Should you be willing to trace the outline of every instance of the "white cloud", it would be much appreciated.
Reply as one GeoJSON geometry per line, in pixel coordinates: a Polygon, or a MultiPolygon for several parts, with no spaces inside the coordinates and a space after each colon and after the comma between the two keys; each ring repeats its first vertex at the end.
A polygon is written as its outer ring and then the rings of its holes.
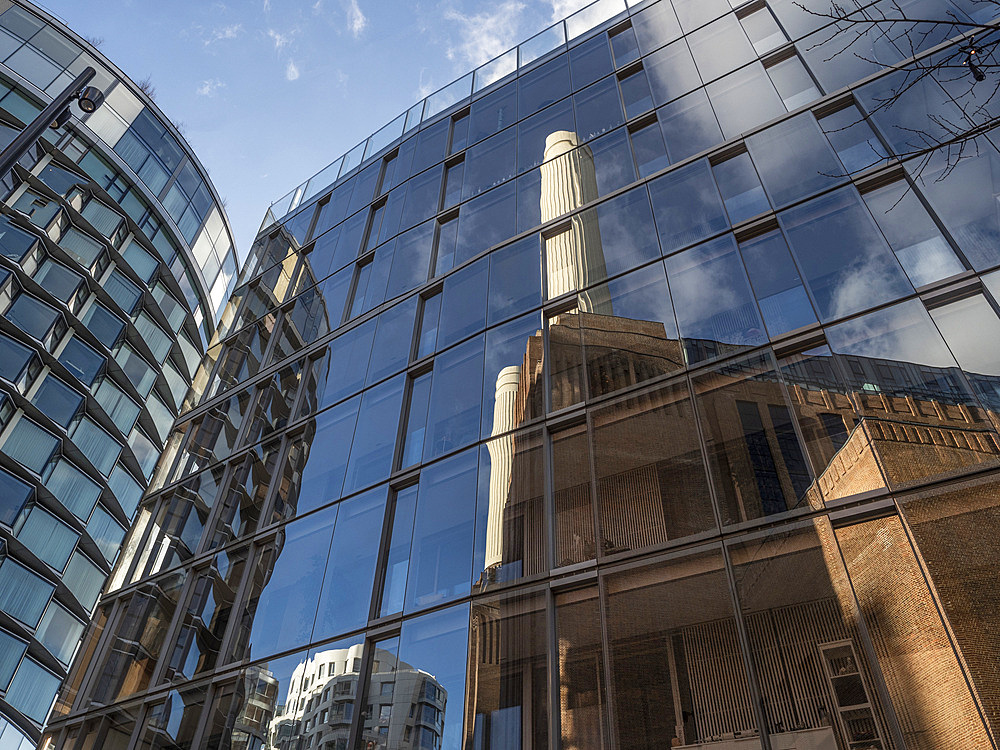
{"type": "Polygon", "coordinates": [[[342,88],[346,87],[346,85],[349,79],[349,75],[342,70],[338,68],[336,71],[336,78],[338,87],[342,88]]]}
{"type": "Polygon", "coordinates": [[[293,81],[299,78],[300,73],[298,68],[293,60],[289,60],[286,67],[285,76],[288,81],[293,81]]]}
{"type": "Polygon", "coordinates": [[[263,0],[263,11],[268,13],[271,9],[271,0],[263,0]]]}
{"type": "Polygon", "coordinates": [[[213,30],[208,38],[204,40],[204,44],[207,46],[215,42],[222,40],[234,39],[242,33],[243,29],[243,25],[238,23],[222,27],[213,30]]]}
{"type": "Polygon", "coordinates": [[[436,90],[433,83],[433,79],[424,80],[424,75],[428,68],[420,68],[417,95],[417,99],[423,99],[432,93],[436,90]]]}
{"type": "Polygon", "coordinates": [[[518,40],[521,15],[527,5],[520,0],[503,0],[491,10],[476,14],[465,14],[453,9],[447,10],[444,15],[445,19],[457,23],[460,42],[447,50],[449,58],[458,60],[468,67],[475,67],[510,49],[518,40]]]}
{"type": "Polygon", "coordinates": [[[563,19],[575,12],[590,4],[594,0],[547,0],[552,8],[552,21],[555,22],[563,19]]]}
{"type": "Polygon", "coordinates": [[[314,14],[319,14],[322,10],[322,6],[323,0],[317,0],[312,6],[312,10],[314,14]]]}
{"type": "Polygon", "coordinates": [[[357,0],[349,0],[347,10],[347,16],[348,26],[351,32],[357,39],[368,25],[368,20],[360,8],[357,0]]]}
{"type": "Polygon", "coordinates": [[[203,81],[197,88],[196,93],[200,96],[213,97],[219,89],[224,88],[226,84],[218,78],[214,78],[203,81]]]}
{"type": "Polygon", "coordinates": [[[294,34],[293,33],[283,34],[273,29],[268,29],[267,36],[273,40],[276,51],[280,51],[290,43],[294,34]]]}

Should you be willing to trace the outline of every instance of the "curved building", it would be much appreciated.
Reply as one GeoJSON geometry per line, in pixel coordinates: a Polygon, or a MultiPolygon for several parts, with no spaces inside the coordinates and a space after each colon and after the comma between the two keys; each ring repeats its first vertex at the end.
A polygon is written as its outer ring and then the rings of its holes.
{"type": "MultiPolygon", "coordinates": [[[[1000,158],[991,97],[998,69],[958,65],[967,43],[942,26],[906,39],[863,24],[847,30],[789,0],[600,0],[428,98],[272,206],[153,480],[43,739],[42,748],[321,748],[325,750],[995,750],[1000,730],[1000,583],[1000,158]],[[959,157],[949,142],[964,117],[975,135],[959,157]]],[[[988,24],[996,4],[966,0],[891,3],[887,11],[988,24]]]]}
{"type": "Polygon", "coordinates": [[[73,105],[71,121],[57,131],[49,130],[0,184],[0,747],[34,746],[139,504],[171,426],[216,325],[217,313],[235,283],[236,259],[228,223],[214,188],[183,138],[136,84],[60,21],[28,3],[4,1],[0,3],[0,144],[5,145],[89,64],[98,71],[92,83],[105,93],[106,104],[88,116],[73,105]]]}

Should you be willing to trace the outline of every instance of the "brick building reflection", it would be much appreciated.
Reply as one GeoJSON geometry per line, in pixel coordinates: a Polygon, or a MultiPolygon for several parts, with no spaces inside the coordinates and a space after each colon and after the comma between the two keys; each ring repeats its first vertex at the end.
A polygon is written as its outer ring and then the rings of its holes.
{"type": "MultiPolygon", "coordinates": [[[[608,408],[591,409],[589,421],[553,434],[552,524],[557,567],[633,550],[788,512],[820,510],[844,498],[945,480],[998,465],[997,414],[983,410],[962,384],[967,377],[979,393],[997,393],[1000,378],[919,364],[833,353],[821,345],[778,361],[726,341],[681,342],[657,322],[617,317],[608,287],[598,283],[526,341],[523,359],[500,370],[496,377],[485,564],[479,588],[545,571],[547,542],[542,431],[518,428],[539,414],[651,381],[659,383],[608,408]],[[693,388],[662,382],[683,363],[684,346],[736,358],[694,377],[693,388]],[[602,449],[591,467],[590,451],[599,439],[602,449]],[[701,455],[695,421],[708,451],[701,455]]],[[[1000,645],[987,608],[963,611],[964,622],[943,623],[898,516],[834,530],[826,518],[729,546],[747,642],[742,646],[730,598],[712,595],[712,579],[728,591],[721,556],[704,556],[693,562],[651,565],[609,587],[608,659],[616,666],[616,729],[621,747],[762,748],[756,728],[763,719],[774,747],[791,750],[867,750],[990,747],[979,713],[996,704],[998,681],[987,666],[970,691],[945,629],[965,632],[969,660],[1000,645]],[[757,687],[749,683],[743,650],[749,647],[757,687]],[[755,716],[753,690],[759,691],[762,717],[755,716]],[[894,736],[892,712],[904,736],[894,736]]],[[[529,645],[536,600],[504,597],[473,605],[466,725],[470,748],[533,747],[544,733],[535,723],[544,713],[546,651],[529,645]]],[[[606,723],[600,628],[570,627],[557,638],[563,748],[605,747],[612,730],[606,723]]],[[[545,244],[549,299],[567,295],[606,275],[596,214],[585,212],[545,244]]],[[[577,208],[590,198],[587,153],[570,133],[554,133],[546,147],[563,151],[542,167],[542,221],[577,208]]],[[[1000,501],[965,502],[958,494],[932,523],[951,524],[973,511],[992,520],[1000,501]]]]}

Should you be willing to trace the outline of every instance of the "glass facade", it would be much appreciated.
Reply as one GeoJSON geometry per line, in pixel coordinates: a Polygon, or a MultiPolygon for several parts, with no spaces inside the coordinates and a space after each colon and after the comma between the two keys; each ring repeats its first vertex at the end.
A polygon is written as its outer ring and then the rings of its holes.
{"type": "MultiPolygon", "coordinates": [[[[600,1],[432,96],[306,184],[267,218],[157,466],[43,739],[43,748],[468,749],[958,750],[995,748],[1000,712],[997,654],[1000,298],[995,144],[986,133],[956,166],[939,157],[910,161],[900,128],[954,107],[952,74],[906,90],[897,108],[877,107],[898,73],[882,69],[915,52],[886,37],[859,38],[856,56],[818,17],[785,0],[600,1]]],[[[923,12],[983,15],[979,3],[911,4],[923,12]]],[[[27,619],[41,615],[32,598],[16,598],[27,619]]]]}
{"type": "Polygon", "coordinates": [[[73,118],[60,130],[49,130],[0,183],[0,748],[34,748],[126,535],[192,377],[216,325],[217,309],[234,285],[236,262],[227,221],[200,165],[166,119],[129,79],[64,25],[28,3],[0,2],[0,141],[4,146],[89,64],[98,71],[92,83],[104,92],[107,104],[89,117],[73,106],[73,118]],[[172,196],[178,191],[188,197],[183,205],[172,196]],[[142,141],[147,160],[137,158],[142,141]]]}

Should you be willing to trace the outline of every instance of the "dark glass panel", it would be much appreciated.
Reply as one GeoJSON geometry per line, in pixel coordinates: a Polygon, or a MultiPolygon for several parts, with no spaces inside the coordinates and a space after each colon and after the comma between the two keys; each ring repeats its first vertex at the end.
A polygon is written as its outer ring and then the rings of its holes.
{"type": "Polygon", "coordinates": [[[398,236],[395,243],[395,250],[386,290],[386,299],[390,299],[418,286],[427,280],[433,246],[435,222],[428,221],[398,236]]]}
{"type": "Polygon", "coordinates": [[[658,750],[666,746],[685,747],[711,746],[714,737],[740,737],[731,741],[748,750],[761,747],[757,728],[743,654],[739,643],[731,596],[722,556],[714,550],[654,563],[606,578],[606,609],[612,692],[612,709],[619,746],[642,750],[658,750]]]}
{"type": "Polygon", "coordinates": [[[631,119],[653,108],[653,99],[645,71],[640,69],[619,79],[619,83],[626,116],[631,119]]]}
{"type": "Polygon", "coordinates": [[[817,318],[796,266],[791,256],[786,243],[780,232],[775,231],[746,241],[740,245],[740,251],[765,324],[772,338],[788,332],[817,322],[817,318]]]}
{"type": "Polygon", "coordinates": [[[573,95],[579,140],[583,142],[607,132],[623,123],[624,119],[617,85],[613,77],[609,77],[573,95]]]}
{"type": "Polygon", "coordinates": [[[618,402],[593,412],[593,445],[602,538],[602,554],[608,554],[660,544],[713,529],[716,525],[692,407],[686,383],[662,387],[648,394],[618,402]]]}
{"type": "Polygon", "coordinates": [[[459,219],[458,240],[455,263],[459,264],[483,251],[515,235],[515,216],[516,212],[515,183],[509,182],[474,199],[463,206],[459,219]]]}
{"type": "Polygon", "coordinates": [[[462,199],[463,183],[465,179],[466,171],[466,162],[463,160],[445,167],[445,184],[442,205],[442,209],[446,209],[459,203],[462,199]]]}
{"type": "Polygon", "coordinates": [[[552,103],[568,95],[571,90],[569,74],[568,55],[562,55],[520,76],[518,80],[519,117],[523,119],[537,112],[552,103]]]}
{"type": "Polygon", "coordinates": [[[411,485],[396,492],[392,502],[392,524],[389,545],[386,552],[379,610],[379,617],[402,611],[405,601],[406,586],[417,497],[419,489],[417,485],[411,485]]]}
{"type": "Polygon", "coordinates": [[[278,533],[274,541],[259,551],[255,564],[262,582],[259,590],[254,590],[247,605],[252,617],[247,656],[257,658],[306,644],[310,641],[317,609],[316,585],[322,581],[339,507],[333,506],[307,518],[291,522],[278,533]]]}
{"type": "Polygon", "coordinates": [[[459,222],[456,216],[438,224],[437,231],[435,254],[435,263],[434,276],[442,275],[454,267],[457,248],[459,222]]]}
{"type": "Polygon", "coordinates": [[[469,125],[470,121],[469,114],[467,113],[463,115],[452,119],[452,128],[449,152],[453,154],[465,149],[469,142],[469,125]]]}
{"type": "Polygon", "coordinates": [[[713,482],[719,501],[723,524],[730,525],[807,506],[806,492],[810,489],[812,478],[792,424],[783,389],[769,355],[763,353],[720,366],[693,379],[713,482]]]}
{"type": "Polygon", "coordinates": [[[439,166],[411,179],[408,183],[407,192],[402,211],[400,222],[400,227],[405,230],[437,213],[441,194],[443,166],[439,166]]]}
{"type": "Polygon", "coordinates": [[[383,486],[344,501],[340,504],[320,595],[313,640],[320,640],[335,634],[353,630],[367,623],[371,606],[373,585],[385,511],[387,490],[383,486]]]}
{"type": "Polygon", "coordinates": [[[823,321],[845,316],[863,309],[898,298],[912,292],[912,287],[872,220],[869,212],[862,205],[855,190],[848,188],[818,198],[780,214],[779,218],[823,321]]]}
{"type": "Polygon", "coordinates": [[[488,294],[489,258],[483,258],[447,277],[444,282],[437,340],[438,348],[444,348],[486,327],[486,307],[484,303],[488,294]]]}
{"type": "Polygon", "coordinates": [[[559,140],[559,134],[568,133],[576,134],[576,128],[572,100],[568,98],[563,101],[529,118],[522,120],[518,125],[517,149],[518,153],[517,171],[521,172],[538,165],[553,157],[547,153],[550,146],[559,140]]]}
{"type": "MultiPolygon", "coordinates": [[[[419,726],[414,726],[413,746],[423,748],[461,748],[465,708],[466,682],[466,658],[468,650],[469,605],[460,605],[404,622],[399,639],[399,661],[396,679],[396,690],[401,692],[403,686],[410,685],[410,694],[393,700],[400,702],[400,707],[391,713],[398,718],[397,733],[407,721],[406,706],[415,706],[414,711],[419,713],[419,726]]],[[[390,737],[394,731],[390,722],[390,737]]]]}
{"type": "Polygon", "coordinates": [[[820,125],[848,173],[860,172],[886,159],[887,155],[886,150],[856,106],[852,105],[819,119],[820,125]]]}
{"type": "Polygon", "coordinates": [[[614,68],[607,40],[602,33],[573,48],[569,51],[571,69],[574,89],[579,90],[613,72],[614,68]]]}
{"type": "Polygon", "coordinates": [[[629,26],[613,33],[609,37],[616,67],[621,68],[637,59],[640,55],[635,33],[631,26],[629,26]]]}
{"type": "Polygon", "coordinates": [[[184,574],[176,573],[141,585],[124,604],[124,609],[110,636],[103,665],[97,671],[89,700],[104,703],[115,702],[148,688],[161,653],[168,628],[177,606],[184,580],[184,574]]]}
{"type": "Polygon", "coordinates": [[[667,167],[669,163],[660,127],[656,121],[631,132],[632,147],[639,174],[642,178],[667,167]]]}
{"type": "Polygon", "coordinates": [[[428,372],[412,379],[410,383],[410,391],[405,425],[402,442],[401,457],[399,463],[399,468],[406,468],[420,462],[422,456],[427,420],[427,411],[429,402],[432,373],[428,372]]]}
{"type": "Polygon", "coordinates": [[[516,111],[516,83],[512,82],[494,91],[473,103],[471,107],[469,131],[469,143],[475,143],[484,138],[503,129],[517,120],[516,111]]]}
{"type": "MultiPolygon", "coordinates": [[[[469,149],[465,156],[464,185],[462,192],[462,199],[469,199],[513,177],[515,172],[515,128],[510,128],[485,140],[469,149]]],[[[446,206],[450,205],[446,200],[446,206]]]]}
{"type": "Polygon", "coordinates": [[[246,569],[247,549],[218,553],[213,560],[211,566],[198,572],[198,578],[193,586],[165,677],[171,681],[184,679],[213,668],[217,662],[221,646],[240,584],[246,569]]]}
{"type": "MultiPolygon", "coordinates": [[[[556,411],[573,405],[582,401],[586,398],[581,331],[581,305],[545,319],[548,332],[549,410],[556,411]]],[[[533,372],[538,369],[537,358],[541,358],[543,353],[540,347],[536,353],[529,349],[533,361],[529,360],[528,365],[533,372]]]]}
{"type": "Polygon", "coordinates": [[[348,209],[348,215],[366,206],[372,201],[380,174],[382,166],[380,161],[375,161],[360,171],[354,181],[355,185],[348,209]]]}
{"type": "Polygon", "coordinates": [[[418,335],[416,358],[421,359],[431,354],[436,350],[438,329],[441,305],[441,293],[437,292],[432,296],[424,299],[422,303],[420,327],[418,335]]]}
{"type": "Polygon", "coordinates": [[[712,168],[729,217],[730,223],[734,225],[770,210],[770,205],[750,157],[747,153],[742,153],[715,165],[712,168]]]}
{"type": "Polygon", "coordinates": [[[371,356],[371,363],[368,370],[367,383],[373,383],[404,368],[409,360],[412,344],[418,299],[415,295],[379,315],[371,356]]]}
{"type": "Polygon", "coordinates": [[[314,397],[317,411],[359,391],[364,384],[376,325],[375,320],[370,320],[334,338],[314,362],[313,369],[315,384],[314,397]]]}
{"type": "Polygon", "coordinates": [[[725,230],[728,225],[724,207],[707,162],[702,160],[658,178],[648,185],[662,250],[667,254],[715,233],[725,230]]]}
{"type": "Polygon", "coordinates": [[[363,395],[349,461],[344,489],[345,494],[382,480],[390,474],[397,435],[397,427],[400,416],[405,378],[401,375],[366,391],[363,395]]]}
{"type": "Polygon", "coordinates": [[[484,337],[480,335],[448,351],[436,358],[424,452],[424,459],[428,460],[461,447],[477,440],[480,432],[481,384],[483,380],[483,359],[484,337]]]}
{"type": "Polygon", "coordinates": [[[360,397],[355,397],[320,414],[305,429],[298,441],[302,454],[298,466],[299,472],[297,486],[291,490],[293,496],[289,502],[298,515],[336,500],[340,497],[352,443],[350,438],[357,424],[360,397]]]}
{"type": "Polygon", "coordinates": [[[731,5],[725,0],[673,0],[673,5],[682,29],[687,33],[731,11],[731,5]]]}
{"type": "Polygon", "coordinates": [[[842,167],[816,123],[811,113],[807,112],[784,121],[748,138],[747,145],[764,185],[776,207],[780,207],[835,185],[844,180],[842,167]]]}
{"type": "Polygon", "coordinates": [[[488,304],[488,323],[492,325],[511,316],[539,306],[541,302],[540,242],[538,235],[532,235],[491,254],[489,262],[490,266],[488,304]]]}
{"type": "Polygon", "coordinates": [[[472,559],[475,524],[478,449],[472,449],[424,469],[421,474],[412,534],[405,610],[408,612],[432,606],[468,594],[470,589],[472,573],[472,559]]]}
{"type": "Polygon", "coordinates": [[[736,352],[767,341],[742,263],[731,234],[666,259],[667,274],[672,289],[680,332],[684,339],[685,355],[689,364],[736,352]]]}
{"type": "Polygon", "coordinates": [[[581,149],[589,150],[592,156],[596,175],[597,195],[604,196],[635,181],[636,177],[635,167],[630,157],[628,138],[624,127],[588,143],[581,149]]]}
{"type": "Polygon", "coordinates": [[[419,132],[415,139],[415,145],[410,174],[416,174],[439,161],[446,156],[450,125],[450,121],[446,119],[432,125],[419,132]]]}

